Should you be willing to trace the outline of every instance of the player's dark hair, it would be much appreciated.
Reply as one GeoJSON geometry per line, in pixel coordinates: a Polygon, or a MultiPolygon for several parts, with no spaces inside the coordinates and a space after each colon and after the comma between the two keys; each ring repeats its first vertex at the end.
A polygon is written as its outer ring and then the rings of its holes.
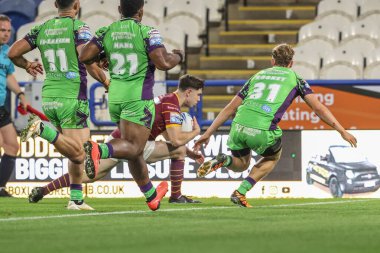
{"type": "Polygon", "coordinates": [[[294,55],[294,51],[292,47],[290,45],[286,44],[279,44],[281,45],[277,45],[272,51],[272,56],[275,61],[275,65],[278,66],[287,67],[292,60],[294,55]]]}
{"type": "Polygon", "coordinates": [[[6,21],[11,22],[11,20],[7,15],[1,14],[0,15],[0,21],[6,21]]]}
{"type": "Polygon", "coordinates": [[[73,5],[73,2],[74,4],[75,0],[56,0],[57,4],[59,9],[66,9],[73,5]]]}
{"type": "Polygon", "coordinates": [[[122,15],[126,18],[135,16],[138,12],[144,5],[144,0],[120,0],[120,10],[122,15]]]}
{"type": "Polygon", "coordinates": [[[179,78],[179,84],[178,86],[181,91],[184,91],[189,88],[192,88],[196,90],[203,89],[204,87],[204,80],[188,74],[185,74],[179,78]]]}

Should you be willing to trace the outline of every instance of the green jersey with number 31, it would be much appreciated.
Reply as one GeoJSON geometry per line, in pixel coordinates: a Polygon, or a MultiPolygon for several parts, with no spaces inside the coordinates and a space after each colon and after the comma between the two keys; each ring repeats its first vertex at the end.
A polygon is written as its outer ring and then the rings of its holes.
{"type": "Polygon", "coordinates": [[[304,96],[313,92],[307,82],[298,76],[294,71],[289,68],[277,66],[260,71],[249,79],[237,95],[243,99],[242,105],[240,105],[233,121],[247,127],[265,130],[274,130],[278,128],[277,124],[279,123],[283,115],[294,99],[298,96],[304,97],[304,96]]]}

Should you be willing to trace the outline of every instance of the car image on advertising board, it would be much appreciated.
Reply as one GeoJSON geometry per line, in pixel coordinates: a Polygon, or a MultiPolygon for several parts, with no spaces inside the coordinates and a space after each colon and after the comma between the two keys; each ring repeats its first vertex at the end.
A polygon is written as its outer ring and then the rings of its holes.
{"type": "Polygon", "coordinates": [[[360,193],[377,191],[380,187],[380,176],[377,169],[377,166],[372,163],[362,154],[355,149],[349,146],[339,145],[331,145],[328,149],[328,154],[318,154],[312,157],[309,161],[306,170],[306,181],[309,185],[316,183],[327,186],[333,197],[341,197],[346,193],[360,193]]]}

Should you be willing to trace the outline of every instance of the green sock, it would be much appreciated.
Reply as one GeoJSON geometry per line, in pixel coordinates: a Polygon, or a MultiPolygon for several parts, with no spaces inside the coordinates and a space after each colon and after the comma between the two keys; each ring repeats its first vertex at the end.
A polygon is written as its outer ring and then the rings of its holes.
{"type": "Polygon", "coordinates": [[[231,165],[232,163],[232,157],[228,155],[226,155],[226,160],[223,164],[223,167],[227,167],[231,165]]]}
{"type": "Polygon", "coordinates": [[[42,124],[41,122],[41,131],[39,135],[42,138],[48,141],[49,143],[53,143],[57,140],[58,132],[52,128],[48,125],[42,124]]]}
{"type": "Polygon", "coordinates": [[[152,196],[156,191],[155,187],[152,187],[149,191],[145,192],[144,191],[144,196],[145,196],[147,200],[151,199],[152,196]]]}
{"type": "Polygon", "coordinates": [[[110,157],[110,154],[108,145],[104,143],[100,143],[99,146],[101,155],[101,159],[106,159],[110,157]]]}
{"type": "Polygon", "coordinates": [[[78,190],[72,189],[70,191],[70,199],[72,200],[76,200],[80,201],[83,200],[83,194],[82,190],[78,190]]]}
{"type": "Polygon", "coordinates": [[[236,190],[240,193],[244,195],[246,195],[247,192],[253,188],[254,184],[253,184],[247,180],[245,179],[240,185],[238,189],[236,190]]]}

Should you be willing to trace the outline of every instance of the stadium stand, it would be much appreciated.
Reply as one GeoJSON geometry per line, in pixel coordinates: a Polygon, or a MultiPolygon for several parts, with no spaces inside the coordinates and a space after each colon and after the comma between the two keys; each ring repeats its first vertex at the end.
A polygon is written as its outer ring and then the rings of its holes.
{"type": "MultiPolygon", "coordinates": [[[[294,69],[307,79],[363,78],[375,78],[380,59],[369,52],[378,52],[379,30],[376,26],[380,21],[380,0],[230,0],[226,1],[222,0],[145,0],[143,23],[156,27],[160,30],[168,49],[177,48],[185,49],[187,62],[182,70],[178,67],[166,74],[158,71],[158,80],[170,79],[174,80],[185,71],[205,79],[246,79],[259,70],[270,66],[270,52],[275,44],[284,42],[294,45],[296,52],[294,69]],[[184,37],[187,33],[188,39],[187,45],[184,37]],[[207,17],[207,7],[209,11],[209,21],[207,17]]],[[[81,0],[82,9],[80,18],[89,24],[93,32],[98,28],[112,22],[118,18],[117,8],[118,0],[81,0]]],[[[204,103],[204,116],[211,119],[230,98],[230,94],[235,94],[238,88],[214,87],[205,90],[204,103]]],[[[40,22],[56,15],[54,0],[45,0],[41,2],[36,20],[40,22]]],[[[19,29],[17,37],[22,37],[33,25],[29,24],[19,29]]],[[[90,84],[95,80],[89,80],[90,84]]]]}
{"type": "Polygon", "coordinates": [[[88,1],[81,3],[81,19],[86,20],[86,19],[90,19],[92,17],[96,17],[99,19],[107,18],[106,19],[112,21],[110,22],[115,21],[120,18],[120,14],[119,14],[116,6],[120,5],[119,4],[119,0],[91,0],[93,1],[88,1]]]}
{"type": "Polygon", "coordinates": [[[361,79],[363,75],[363,56],[358,52],[354,49],[350,49],[345,47],[338,47],[340,48],[335,48],[332,52],[328,52],[323,59],[323,65],[320,71],[320,79],[361,79]]]}
{"type": "Polygon", "coordinates": [[[368,55],[372,51],[379,45],[379,34],[380,32],[376,24],[361,21],[357,21],[346,27],[342,31],[342,38],[341,45],[349,48],[353,48],[353,50],[356,50],[364,55],[368,55]]]}
{"type": "Polygon", "coordinates": [[[55,0],[45,0],[41,2],[38,7],[38,14],[36,18],[36,21],[40,21],[42,22],[51,18],[55,17],[57,13],[57,10],[55,6],[55,0]]]}
{"type": "Polygon", "coordinates": [[[160,0],[145,0],[143,22],[148,25],[150,25],[154,27],[156,27],[162,23],[163,22],[164,12],[164,2],[166,1],[160,0]]]}
{"type": "Polygon", "coordinates": [[[167,1],[164,3],[166,16],[165,14],[164,21],[166,23],[175,23],[182,27],[191,27],[191,29],[185,29],[188,36],[188,46],[198,48],[202,46],[202,42],[199,36],[203,33],[205,29],[206,17],[206,7],[202,1],[186,0],[173,0],[171,1],[167,1]]]}
{"type": "Polygon", "coordinates": [[[324,22],[316,21],[303,26],[302,26],[299,32],[299,45],[300,45],[312,42],[319,45],[322,44],[329,44],[334,47],[338,46],[339,40],[339,34],[338,30],[334,27],[330,26],[326,23],[324,22]]]}
{"type": "Polygon", "coordinates": [[[317,13],[318,11],[317,19],[321,19],[330,15],[340,15],[350,20],[351,22],[355,20],[358,15],[358,5],[354,2],[356,1],[348,0],[323,0],[318,4],[317,13]]]}
{"type": "Polygon", "coordinates": [[[369,52],[366,56],[366,67],[363,74],[363,78],[366,79],[380,79],[380,48],[377,48],[376,50],[369,52]]]}
{"type": "Polygon", "coordinates": [[[366,18],[373,15],[379,15],[380,13],[380,1],[378,0],[364,0],[360,1],[360,17],[361,19],[366,18]]]}
{"type": "Polygon", "coordinates": [[[294,47],[295,53],[293,68],[299,75],[306,79],[318,79],[319,77],[320,60],[320,56],[319,53],[307,47],[303,47],[299,46],[301,47],[294,47]]]}
{"type": "Polygon", "coordinates": [[[36,7],[37,7],[36,3],[32,0],[3,0],[1,3],[1,13],[8,15],[12,20],[12,25],[16,32],[17,31],[19,27],[34,20],[34,19],[36,15],[36,7]]]}

